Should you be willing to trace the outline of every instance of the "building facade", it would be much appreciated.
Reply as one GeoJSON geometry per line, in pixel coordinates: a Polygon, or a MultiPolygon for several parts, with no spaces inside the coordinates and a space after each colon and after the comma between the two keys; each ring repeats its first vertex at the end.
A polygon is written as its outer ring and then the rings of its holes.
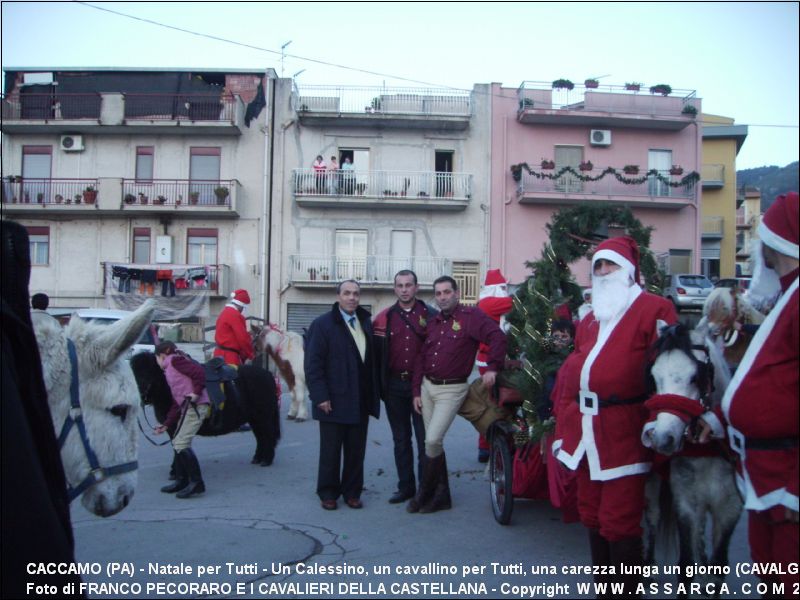
{"type": "MultiPolygon", "coordinates": [[[[556,179],[539,177],[523,169],[516,181],[509,167],[525,163],[537,174],[552,175],[568,165],[583,174],[597,178],[609,166],[622,173],[624,166],[637,166],[638,172],[623,175],[628,179],[638,179],[653,168],[668,181],[679,182],[691,172],[699,172],[702,159],[700,116],[701,102],[691,90],[675,90],[666,95],[612,85],[557,88],[551,82],[523,82],[517,90],[492,83],[492,149],[490,267],[500,268],[516,283],[529,276],[525,261],[538,259],[548,238],[545,227],[557,210],[570,205],[602,201],[629,207],[641,223],[654,227],[650,246],[667,272],[696,272],[700,267],[700,187],[691,184],[672,187],[651,176],[642,183],[626,184],[609,174],[596,181],[585,181],[568,173],[556,179]]],[[[589,284],[588,260],[570,266],[579,284],[589,284]]],[[[610,224],[612,236],[621,233],[610,224]]]]}

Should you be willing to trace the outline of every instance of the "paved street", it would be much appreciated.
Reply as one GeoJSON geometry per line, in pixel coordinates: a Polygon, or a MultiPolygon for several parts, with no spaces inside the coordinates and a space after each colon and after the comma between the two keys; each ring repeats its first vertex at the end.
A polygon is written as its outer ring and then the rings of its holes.
{"type": "MultiPolygon", "coordinates": [[[[78,562],[99,562],[104,573],[83,577],[88,583],[141,583],[140,597],[208,596],[237,597],[360,597],[426,597],[458,594],[487,597],[579,597],[578,583],[591,582],[591,575],[562,574],[562,566],[589,566],[588,546],[583,526],[561,524],[559,513],[542,501],[517,501],[510,526],[499,526],[493,519],[483,466],[476,462],[476,435],[469,423],[458,417],[446,440],[454,509],[430,515],[407,515],[404,506],[386,503],[396,483],[388,421],[370,421],[363,511],[341,506],[335,513],[322,510],[314,492],[318,449],[317,422],[295,423],[283,419],[283,435],[274,465],[268,468],[250,465],[255,442],[250,432],[240,432],[214,439],[195,440],[208,491],[203,497],[182,501],[158,491],[166,481],[171,454],[168,446],[157,448],[141,439],[138,489],[130,506],[114,517],[105,520],[88,514],[77,501],[72,507],[78,562]],[[113,563],[127,563],[134,573],[106,573],[113,563]],[[337,566],[343,571],[326,574],[312,569],[337,566]],[[198,567],[211,567],[198,575],[198,567]]],[[[731,564],[748,560],[743,520],[735,533],[731,551],[731,564]]],[[[93,597],[121,597],[129,588],[96,589],[93,597]]],[[[755,580],[728,577],[739,598],[741,583],[755,580]]],[[[674,577],[658,576],[656,582],[672,581],[674,577]]],[[[284,395],[282,413],[288,410],[288,396],[284,395]]]]}

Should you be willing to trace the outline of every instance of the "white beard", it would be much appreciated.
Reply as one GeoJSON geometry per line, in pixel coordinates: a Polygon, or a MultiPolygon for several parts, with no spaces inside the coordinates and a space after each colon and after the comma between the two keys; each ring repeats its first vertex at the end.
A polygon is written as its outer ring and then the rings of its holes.
{"type": "Polygon", "coordinates": [[[622,313],[628,304],[631,281],[627,271],[623,268],[603,276],[592,276],[592,307],[595,318],[599,321],[609,321],[622,313]]]}
{"type": "Polygon", "coordinates": [[[766,314],[772,309],[781,292],[780,278],[774,270],[766,266],[764,262],[760,240],[754,240],[751,244],[751,259],[753,267],[753,274],[751,285],[746,294],[747,300],[759,311],[766,314]]]}

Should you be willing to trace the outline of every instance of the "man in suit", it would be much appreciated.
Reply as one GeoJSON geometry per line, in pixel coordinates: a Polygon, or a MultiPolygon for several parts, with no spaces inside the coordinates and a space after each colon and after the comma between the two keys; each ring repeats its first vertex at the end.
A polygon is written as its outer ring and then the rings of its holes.
{"type": "Polygon", "coordinates": [[[372,341],[373,332],[369,312],[359,306],[361,286],[354,280],[345,280],[337,286],[337,301],[329,312],[317,318],[310,327],[308,347],[305,356],[305,374],[313,409],[313,417],[320,423],[320,451],[317,492],[324,510],[336,510],[338,496],[343,496],[346,504],[353,509],[363,508],[360,498],[364,481],[364,459],[366,447],[369,414],[378,419],[380,409],[375,376],[372,341]]]}

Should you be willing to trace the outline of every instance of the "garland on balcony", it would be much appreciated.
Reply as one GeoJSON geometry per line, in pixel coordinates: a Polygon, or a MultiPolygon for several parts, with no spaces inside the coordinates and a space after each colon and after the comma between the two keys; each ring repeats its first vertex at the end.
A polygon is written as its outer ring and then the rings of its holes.
{"type": "Polygon", "coordinates": [[[621,172],[612,167],[608,167],[596,176],[586,175],[570,166],[563,167],[555,173],[536,172],[526,163],[519,163],[510,167],[513,179],[517,182],[521,181],[523,169],[538,179],[558,179],[568,172],[583,182],[592,182],[601,180],[607,175],[612,175],[620,182],[627,185],[639,185],[646,182],[653,177],[665,185],[676,188],[700,182],[700,174],[694,170],[675,182],[656,169],[652,169],[641,176],[633,178],[627,177],[621,172]]]}

